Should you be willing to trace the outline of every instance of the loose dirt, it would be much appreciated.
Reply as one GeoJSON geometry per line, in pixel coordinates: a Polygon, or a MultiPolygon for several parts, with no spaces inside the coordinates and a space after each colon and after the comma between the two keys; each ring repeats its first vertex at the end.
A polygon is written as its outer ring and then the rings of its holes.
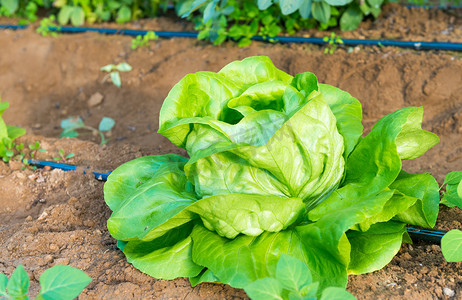
{"type": "MultiPolygon", "coordinates": [[[[382,116],[405,106],[423,106],[425,110],[423,128],[439,134],[441,142],[420,159],[405,162],[404,169],[411,172],[431,172],[441,184],[445,174],[454,170],[462,170],[462,95],[462,62],[460,53],[442,52],[421,52],[390,48],[366,48],[340,49],[328,56],[317,46],[254,43],[248,48],[238,48],[230,42],[218,48],[192,39],[162,39],[154,42],[147,48],[131,50],[131,37],[105,36],[94,34],[64,35],[55,38],[38,36],[32,29],[18,31],[0,30],[0,95],[11,105],[4,115],[6,124],[24,127],[29,133],[18,141],[28,145],[37,141],[48,151],[36,153],[39,159],[52,160],[60,149],[76,155],[66,162],[86,168],[106,172],[129,160],[145,155],[183,152],[157,133],[159,109],[172,86],[188,73],[204,70],[217,71],[231,61],[254,55],[268,55],[276,66],[291,74],[308,71],[314,72],[320,81],[346,90],[362,102],[366,132],[382,116]],[[81,116],[87,125],[96,127],[104,115],[117,121],[107,145],[99,147],[99,137],[91,135],[82,135],[77,139],[59,139],[60,121],[71,116],[81,116]],[[133,67],[133,71],[121,74],[122,84],[120,90],[109,82],[102,82],[105,74],[99,70],[104,64],[127,62],[133,67]]],[[[128,264],[107,231],[106,221],[111,214],[103,199],[103,183],[80,172],[65,172],[58,170],[22,170],[20,163],[0,164],[0,272],[10,275],[18,264],[23,264],[31,277],[32,297],[39,291],[38,278],[43,271],[55,264],[68,264],[83,270],[94,279],[81,295],[80,299],[119,299],[142,298],[169,299],[238,299],[246,297],[244,291],[217,284],[202,284],[192,289],[186,279],[170,281],[156,280],[140,272],[128,264]]],[[[348,290],[360,299],[462,299],[462,263],[445,263],[438,245],[418,243],[404,246],[389,265],[382,270],[367,275],[350,276],[348,290]]],[[[462,42],[462,23],[460,11],[407,10],[391,4],[385,8],[383,16],[375,22],[369,21],[353,32],[342,34],[344,38],[373,37],[462,42]]],[[[176,30],[191,29],[187,23],[169,18],[132,23],[127,27],[159,30],[176,30]]],[[[437,229],[462,228],[462,212],[455,208],[441,207],[437,229]]],[[[10,22],[1,18],[0,23],[10,22]]]]}

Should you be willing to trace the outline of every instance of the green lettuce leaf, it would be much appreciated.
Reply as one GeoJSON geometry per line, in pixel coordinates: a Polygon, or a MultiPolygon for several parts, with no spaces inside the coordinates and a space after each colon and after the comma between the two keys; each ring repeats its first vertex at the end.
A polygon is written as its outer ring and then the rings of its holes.
{"type": "Polygon", "coordinates": [[[435,178],[428,173],[416,174],[412,174],[402,171],[394,182],[389,187],[397,190],[405,195],[417,199],[414,205],[409,208],[398,213],[394,219],[405,223],[425,227],[431,227],[435,226],[439,208],[439,187],[435,178]]]}
{"type": "Polygon", "coordinates": [[[207,229],[216,231],[221,236],[231,239],[235,238],[239,234],[243,234],[251,236],[257,236],[265,231],[272,232],[277,232],[285,229],[298,220],[305,211],[305,206],[302,200],[298,198],[283,198],[272,196],[268,196],[244,194],[226,194],[203,198],[189,206],[188,210],[197,214],[201,217],[204,225],[207,229]]]}
{"type": "Polygon", "coordinates": [[[169,154],[165,155],[160,155],[146,156],[135,159],[123,164],[114,170],[109,176],[107,181],[104,186],[105,203],[114,211],[118,210],[120,207],[141,184],[152,178],[159,168],[162,165],[166,163],[187,162],[187,159],[181,156],[174,154],[169,154]]]}
{"type": "Polygon", "coordinates": [[[284,194],[290,197],[301,198],[306,202],[309,207],[313,207],[331,192],[338,184],[343,175],[343,139],[336,129],[336,119],[320,94],[312,99],[279,128],[266,144],[259,146],[248,146],[237,144],[233,146],[213,147],[214,152],[209,152],[201,158],[192,157],[191,161],[185,166],[185,171],[189,179],[194,181],[197,193],[202,197],[212,195],[214,190],[231,193],[250,193],[255,192],[255,186],[259,186],[261,181],[265,183],[260,190],[264,190],[266,185],[276,195],[284,194]],[[232,181],[239,182],[240,189],[236,191],[231,188],[237,184],[228,183],[232,181]],[[239,177],[229,175],[229,170],[244,175],[239,177]],[[285,187],[286,191],[276,184],[273,178],[277,179],[285,187]],[[249,192],[241,187],[249,186],[249,192]],[[226,150],[234,155],[223,154],[226,150]],[[254,168],[264,170],[258,172],[254,168]],[[303,134],[310,131],[310,135],[303,134]]]}
{"type": "Polygon", "coordinates": [[[195,215],[184,209],[197,200],[192,186],[187,180],[184,174],[183,168],[184,162],[166,162],[160,166],[152,178],[140,184],[112,214],[107,223],[108,230],[115,239],[127,241],[141,239],[147,241],[154,239],[164,234],[174,228],[189,222],[195,218],[195,215]]]}
{"type": "Polygon", "coordinates": [[[403,236],[406,231],[405,223],[395,222],[389,222],[387,223],[377,223],[373,225],[365,232],[357,231],[351,231],[347,232],[348,239],[351,244],[351,260],[348,269],[349,274],[360,274],[372,272],[381,269],[390,262],[397,253],[401,247],[403,236]]]}
{"type": "Polygon", "coordinates": [[[128,262],[133,264],[134,267],[147,274],[156,278],[169,280],[180,277],[192,277],[196,276],[202,271],[203,267],[196,264],[192,261],[192,241],[190,235],[193,225],[194,224],[188,223],[169,231],[167,234],[150,241],[129,241],[125,246],[123,250],[128,262]]]}

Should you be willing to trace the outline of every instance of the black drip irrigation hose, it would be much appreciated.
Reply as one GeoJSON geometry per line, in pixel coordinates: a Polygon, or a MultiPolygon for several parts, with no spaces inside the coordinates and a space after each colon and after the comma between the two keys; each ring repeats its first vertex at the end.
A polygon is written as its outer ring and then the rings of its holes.
{"type": "MultiPolygon", "coordinates": [[[[441,239],[447,231],[431,229],[422,229],[410,227],[406,227],[407,231],[410,236],[412,240],[418,240],[435,244],[441,244],[441,239]]],[[[72,165],[54,162],[43,161],[28,159],[29,165],[35,166],[39,168],[49,167],[63,170],[64,171],[75,171],[81,169],[74,165],[72,165]]],[[[92,173],[94,174],[96,179],[100,181],[106,181],[110,173],[109,174],[98,172],[93,171],[88,169],[82,169],[83,174],[92,173]]]]}
{"type": "MultiPolygon", "coordinates": [[[[442,42],[407,41],[385,40],[344,39],[343,39],[343,45],[352,46],[356,46],[360,45],[367,46],[390,46],[404,48],[409,48],[417,50],[439,50],[462,51],[462,43],[442,42]]],[[[59,27],[53,26],[48,27],[50,31],[65,33],[75,33],[96,32],[102,34],[114,35],[115,34],[132,36],[145,35],[150,31],[146,30],[112,29],[108,28],[77,27],[63,26],[59,27]]],[[[260,41],[272,41],[282,43],[309,43],[313,44],[324,45],[328,43],[321,38],[311,37],[290,37],[282,36],[270,37],[254,36],[251,40],[260,41]]],[[[197,38],[198,32],[154,31],[159,37],[170,38],[176,37],[193,38],[197,38]]],[[[0,25],[0,29],[14,29],[12,30],[26,29],[28,25],[11,25],[0,25]]]]}

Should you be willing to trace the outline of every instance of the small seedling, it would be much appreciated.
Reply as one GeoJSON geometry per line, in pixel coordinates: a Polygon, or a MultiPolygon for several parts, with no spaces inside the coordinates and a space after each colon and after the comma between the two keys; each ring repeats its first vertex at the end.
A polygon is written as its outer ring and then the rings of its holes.
{"type": "Polygon", "coordinates": [[[323,38],[323,42],[324,40],[327,44],[327,46],[324,50],[324,53],[327,54],[333,54],[340,44],[343,44],[343,41],[340,36],[332,32],[329,38],[328,36],[327,36],[323,38]]]}
{"type": "Polygon", "coordinates": [[[63,131],[59,137],[79,137],[77,130],[82,129],[89,130],[94,134],[100,136],[101,140],[101,145],[107,144],[108,140],[105,136],[103,132],[108,132],[112,129],[116,122],[111,118],[107,117],[103,117],[98,127],[98,129],[85,125],[81,117],[70,117],[61,121],[61,127],[63,131]]]}
{"type": "Polygon", "coordinates": [[[132,68],[128,63],[124,62],[121,63],[117,65],[111,64],[102,67],[100,70],[109,73],[103,78],[102,82],[104,83],[108,78],[110,78],[113,84],[119,88],[121,87],[121,80],[119,72],[127,72],[132,70],[132,68]]]}
{"type": "Polygon", "coordinates": [[[61,159],[64,163],[65,162],[69,159],[75,156],[75,154],[74,153],[70,153],[66,155],[64,150],[63,149],[59,149],[59,156],[57,157],[52,158],[56,161],[61,161],[61,159]]]}
{"type": "Polygon", "coordinates": [[[37,141],[33,144],[29,144],[28,148],[31,150],[30,155],[33,160],[36,156],[38,151],[39,152],[46,152],[46,149],[44,149],[40,147],[40,143],[37,141]]]}
{"type": "MultiPolygon", "coordinates": [[[[0,157],[3,161],[8,162],[14,157],[14,151],[16,146],[14,142],[15,139],[25,134],[26,131],[23,129],[18,127],[6,125],[2,117],[2,115],[9,106],[9,102],[2,102],[0,97],[0,157]]],[[[17,146],[21,149],[18,151],[21,151],[23,147],[17,146]]]]}
{"type": "MultiPolygon", "coordinates": [[[[54,299],[70,300],[76,298],[91,281],[92,279],[82,271],[67,265],[56,265],[43,272],[39,279],[41,289],[35,300],[54,299]]],[[[27,274],[22,265],[19,265],[12,274],[9,279],[5,274],[0,273],[0,299],[28,299],[28,294],[30,282],[27,274]]]]}
{"type": "Polygon", "coordinates": [[[36,32],[45,37],[47,36],[56,37],[59,35],[56,31],[50,29],[50,27],[56,28],[58,31],[61,27],[57,27],[55,23],[56,17],[52,14],[49,18],[45,18],[40,21],[40,25],[36,30],[36,32]]]}
{"type": "Polygon", "coordinates": [[[134,39],[132,41],[131,49],[135,50],[136,49],[140,47],[145,47],[149,46],[149,42],[155,40],[156,40],[159,38],[154,31],[150,31],[146,33],[148,34],[143,35],[139,35],[134,39]]]}

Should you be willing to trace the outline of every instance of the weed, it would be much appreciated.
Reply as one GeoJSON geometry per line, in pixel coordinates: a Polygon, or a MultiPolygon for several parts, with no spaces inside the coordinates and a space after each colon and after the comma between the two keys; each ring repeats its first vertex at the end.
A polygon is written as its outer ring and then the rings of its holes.
{"type": "Polygon", "coordinates": [[[55,21],[56,19],[54,15],[52,15],[48,18],[45,18],[40,21],[40,25],[36,30],[36,32],[45,37],[47,36],[56,37],[60,35],[55,31],[50,29],[53,27],[57,29],[58,31],[61,27],[56,27],[55,21]]]}
{"type": "Polygon", "coordinates": [[[128,63],[124,62],[122,62],[117,65],[111,64],[102,67],[100,70],[109,73],[103,78],[102,82],[104,83],[108,78],[110,78],[113,84],[119,88],[121,87],[121,80],[119,72],[127,72],[132,70],[132,68],[128,63]]]}
{"type": "Polygon", "coordinates": [[[159,38],[154,31],[150,31],[146,33],[148,34],[143,35],[139,35],[134,39],[132,41],[131,49],[135,50],[136,49],[140,47],[145,47],[149,46],[149,42],[155,40],[156,40],[159,38]]]}
{"type": "Polygon", "coordinates": [[[56,161],[61,161],[65,162],[69,159],[75,156],[75,154],[74,153],[70,153],[66,155],[64,150],[63,149],[59,149],[59,155],[60,156],[52,158],[56,161]]]}
{"type": "MultiPolygon", "coordinates": [[[[56,265],[43,272],[39,279],[41,289],[40,290],[36,298],[37,300],[52,299],[70,300],[76,298],[91,281],[92,279],[82,271],[67,265],[56,265]]],[[[28,294],[30,282],[27,274],[22,265],[19,265],[12,274],[9,279],[5,274],[0,273],[0,298],[11,299],[29,299],[28,294]]]]}
{"type": "Polygon", "coordinates": [[[332,54],[335,52],[339,45],[343,44],[343,41],[340,36],[332,32],[329,38],[328,36],[327,36],[322,39],[328,44],[324,50],[324,53],[327,54],[332,54]]]}
{"type": "Polygon", "coordinates": [[[111,118],[103,117],[99,124],[98,129],[85,125],[81,117],[70,117],[61,121],[61,127],[63,130],[60,137],[76,137],[80,134],[76,131],[82,129],[91,131],[94,134],[100,136],[101,140],[100,144],[103,145],[107,143],[108,139],[105,137],[104,132],[108,132],[112,129],[116,122],[111,118]]]}

